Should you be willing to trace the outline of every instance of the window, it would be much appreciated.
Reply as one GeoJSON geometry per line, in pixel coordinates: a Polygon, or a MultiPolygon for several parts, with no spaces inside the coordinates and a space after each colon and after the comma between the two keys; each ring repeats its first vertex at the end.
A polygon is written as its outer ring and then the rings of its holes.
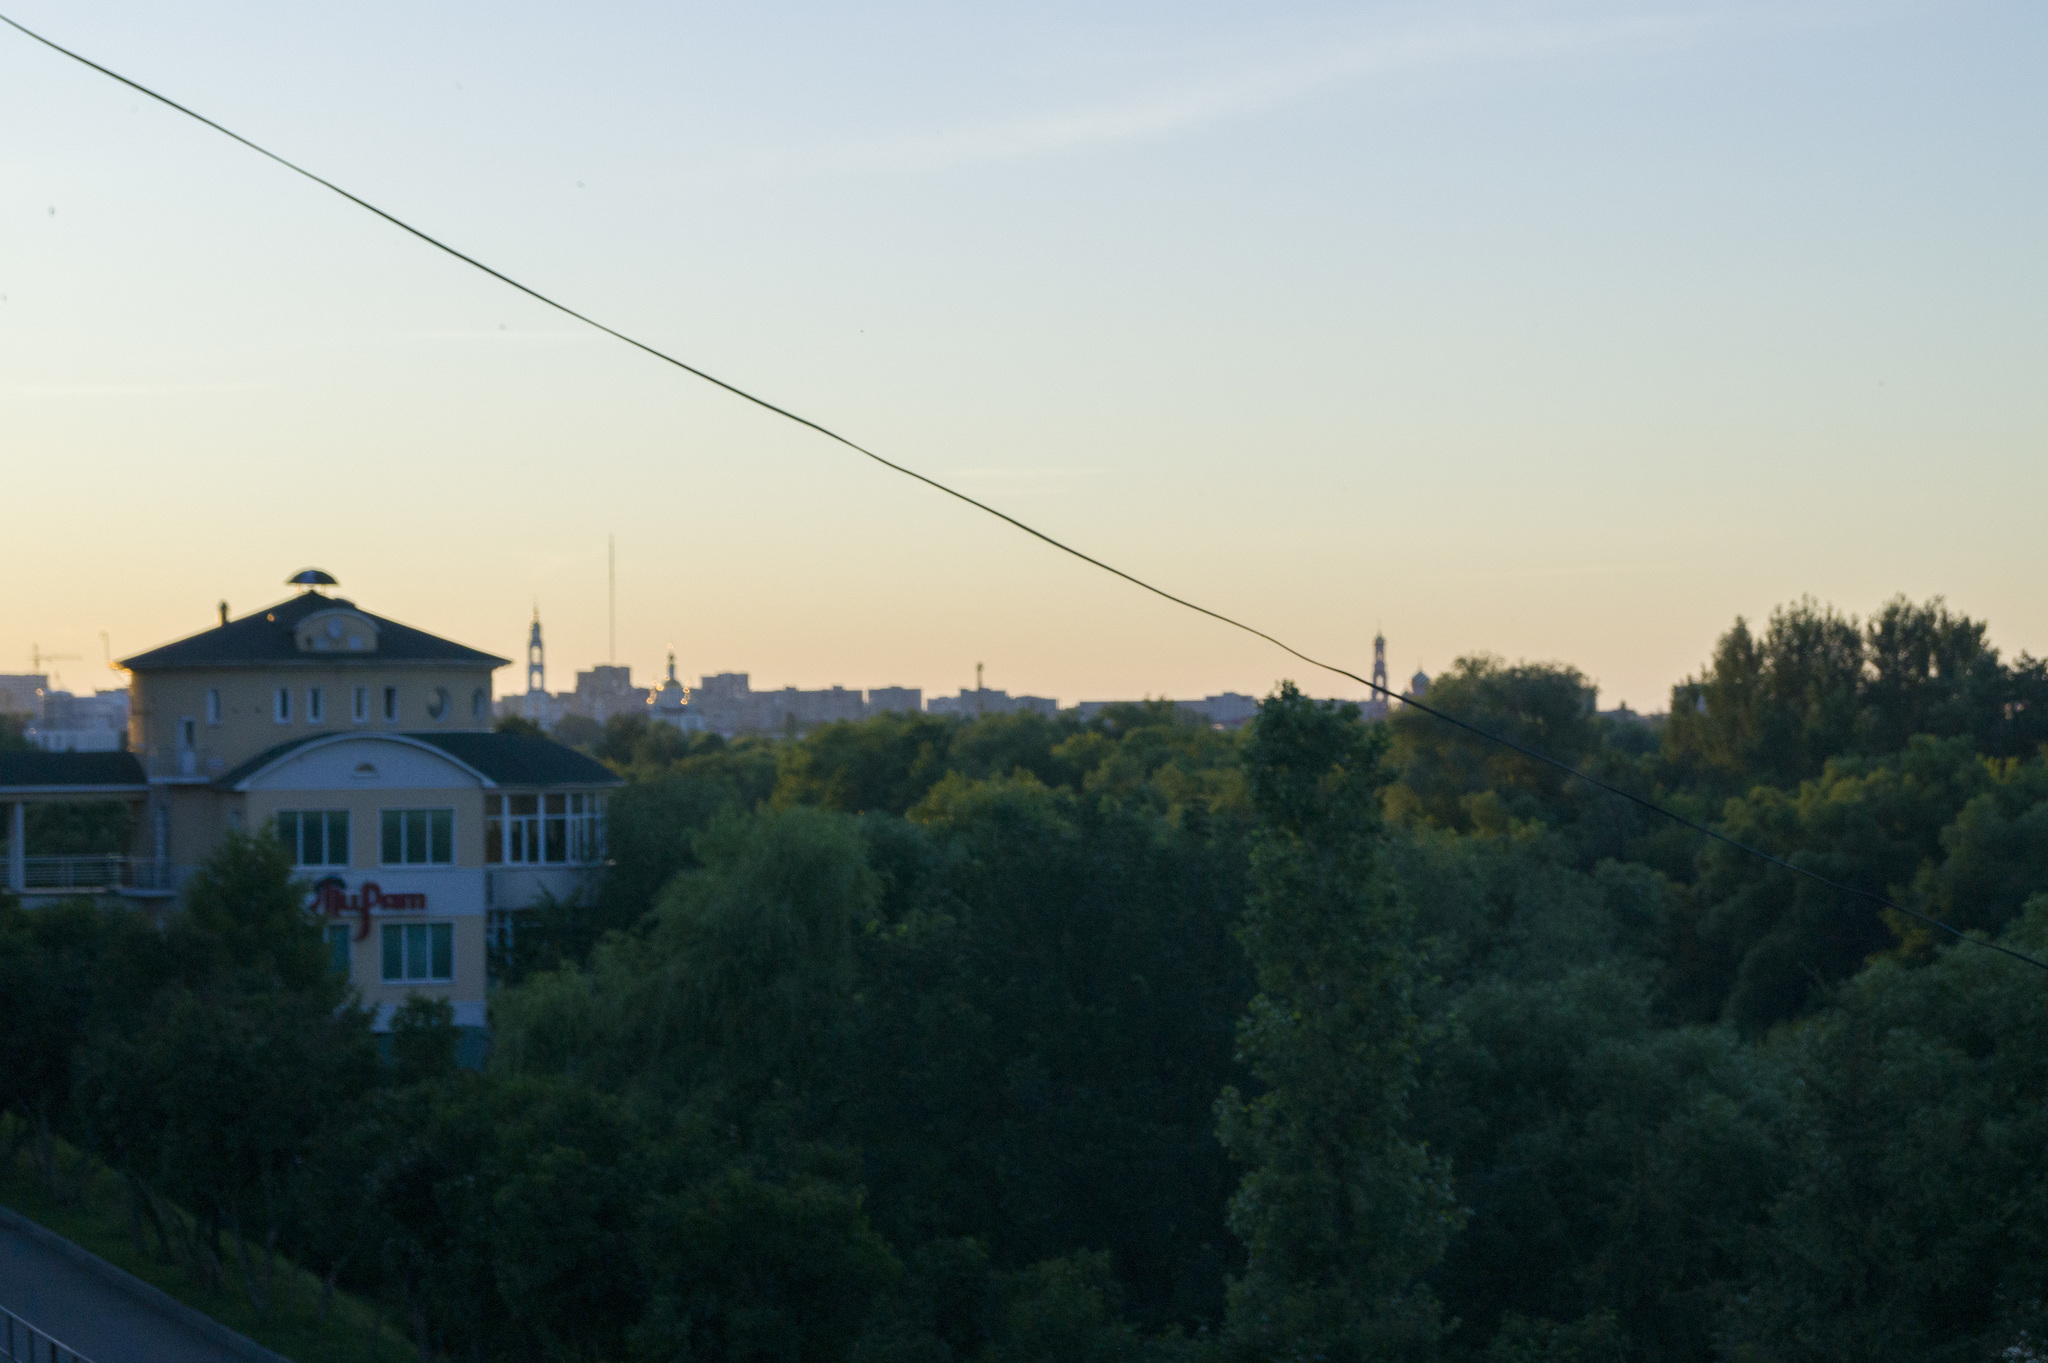
{"type": "Polygon", "coordinates": [[[381,811],[381,862],[387,865],[414,864],[452,864],[453,809],[386,809],[381,811]]]}
{"type": "Polygon", "coordinates": [[[381,929],[382,979],[387,982],[414,982],[451,981],[453,977],[452,924],[446,923],[385,924],[381,929]]]}
{"type": "Polygon", "coordinates": [[[398,718],[398,688],[394,686],[388,686],[383,689],[383,719],[387,722],[396,722],[398,718]]]}
{"type": "Polygon", "coordinates": [[[352,929],[346,925],[330,925],[324,929],[324,940],[328,953],[329,969],[335,974],[345,976],[350,975],[352,951],[351,943],[352,929]]]}
{"type": "Polygon", "coordinates": [[[278,839],[292,855],[295,864],[303,866],[345,866],[349,864],[349,820],[347,810],[282,810],[277,813],[275,823],[278,839]]]}
{"type": "Polygon", "coordinates": [[[585,864],[601,860],[601,797],[596,794],[486,795],[486,861],[493,864],[585,864]]]}
{"type": "Polygon", "coordinates": [[[472,718],[480,720],[484,718],[487,712],[489,703],[487,691],[480,687],[473,690],[471,708],[472,718]]]}
{"type": "Polygon", "coordinates": [[[189,752],[196,747],[196,721],[191,717],[181,717],[179,725],[180,746],[189,752]]]}
{"type": "Polygon", "coordinates": [[[307,722],[313,724],[324,723],[324,688],[314,687],[307,690],[307,722]]]}
{"type": "Polygon", "coordinates": [[[592,793],[569,795],[570,861],[581,863],[595,863],[603,858],[601,811],[602,796],[592,793]]]}
{"type": "Polygon", "coordinates": [[[289,722],[291,715],[291,697],[289,688],[280,687],[275,690],[274,703],[274,722],[283,723],[289,722]]]}
{"type": "Polygon", "coordinates": [[[546,814],[544,822],[544,860],[550,863],[562,863],[567,861],[568,824],[567,819],[567,795],[551,794],[544,797],[546,814]]]}
{"type": "Polygon", "coordinates": [[[206,693],[205,711],[206,723],[210,726],[216,726],[221,723],[222,715],[222,707],[219,689],[209,689],[206,693]]]}
{"type": "Polygon", "coordinates": [[[359,685],[352,688],[352,721],[359,723],[367,721],[369,717],[369,688],[359,685]]]}
{"type": "Polygon", "coordinates": [[[535,795],[486,795],[486,860],[494,863],[515,864],[539,863],[540,858],[539,797],[535,795]]]}
{"type": "Polygon", "coordinates": [[[427,708],[428,717],[436,721],[445,720],[449,714],[451,700],[448,688],[437,686],[432,690],[427,708]]]}

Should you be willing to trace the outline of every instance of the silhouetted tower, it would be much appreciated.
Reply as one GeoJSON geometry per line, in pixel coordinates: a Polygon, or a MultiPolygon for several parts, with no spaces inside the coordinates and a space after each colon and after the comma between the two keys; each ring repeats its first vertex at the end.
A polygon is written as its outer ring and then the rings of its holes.
{"type": "Polygon", "coordinates": [[[1386,643],[1383,633],[1376,630],[1374,641],[1374,657],[1371,679],[1374,690],[1374,699],[1384,702],[1392,694],[1389,684],[1385,650],[1386,643]]]}
{"type": "Polygon", "coordinates": [[[536,604],[529,637],[527,665],[527,718],[537,723],[545,719],[538,711],[545,693],[544,647],[538,609],[536,604]]]}

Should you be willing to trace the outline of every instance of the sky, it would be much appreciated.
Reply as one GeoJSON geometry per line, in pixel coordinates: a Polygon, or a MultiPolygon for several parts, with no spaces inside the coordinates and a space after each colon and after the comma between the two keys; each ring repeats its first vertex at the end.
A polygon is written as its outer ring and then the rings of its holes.
{"type": "MultiPolygon", "coordinates": [[[[0,12],[195,109],[568,304],[1162,586],[1363,674],[1379,628],[1396,679],[1477,653],[1577,665],[1612,704],[1658,710],[1730,623],[1808,594],[1861,615],[1901,592],[1982,617],[2005,652],[2048,653],[2047,452],[2048,10],[2022,2],[1318,4],[551,4],[5,3],[0,12]]],[[[286,576],[317,565],[364,608],[519,660],[537,606],[554,690],[607,657],[607,537],[617,544],[617,660],[652,682],[673,648],[681,677],[744,670],[758,686],[972,686],[1076,700],[1265,690],[1290,677],[1314,695],[1362,694],[544,308],[190,120],[0,28],[0,672],[45,651],[72,690],[120,683],[103,664],[290,595],[286,576]]]]}

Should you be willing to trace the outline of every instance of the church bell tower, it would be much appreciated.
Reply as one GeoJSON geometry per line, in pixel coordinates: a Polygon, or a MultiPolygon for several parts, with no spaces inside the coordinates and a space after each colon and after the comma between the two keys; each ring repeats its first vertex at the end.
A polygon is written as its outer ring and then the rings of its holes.
{"type": "Polygon", "coordinates": [[[536,603],[527,647],[527,688],[526,717],[538,724],[546,718],[539,711],[544,703],[546,689],[545,683],[544,647],[540,622],[536,603]]]}

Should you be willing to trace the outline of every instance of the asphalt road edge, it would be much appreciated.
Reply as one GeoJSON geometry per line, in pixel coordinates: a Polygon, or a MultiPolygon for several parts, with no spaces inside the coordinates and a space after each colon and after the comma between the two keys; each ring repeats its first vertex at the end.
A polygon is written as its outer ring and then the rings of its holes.
{"type": "Polygon", "coordinates": [[[0,1224],[62,1254],[73,1262],[156,1311],[185,1325],[253,1363],[293,1363],[157,1288],[146,1283],[73,1242],[9,1208],[0,1205],[0,1224]]]}

